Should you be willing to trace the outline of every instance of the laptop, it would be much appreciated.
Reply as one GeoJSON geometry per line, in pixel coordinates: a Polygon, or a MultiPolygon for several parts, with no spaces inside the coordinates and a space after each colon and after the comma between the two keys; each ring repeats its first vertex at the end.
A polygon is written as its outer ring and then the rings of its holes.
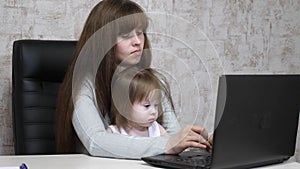
{"type": "Polygon", "coordinates": [[[177,155],[159,155],[148,157],[143,157],[142,160],[154,166],[169,168],[187,169],[210,168],[216,169],[223,168],[250,168],[279,163],[289,159],[294,154],[297,134],[300,106],[300,75],[263,75],[222,75],[219,80],[218,94],[216,108],[214,138],[213,143],[212,154],[203,150],[183,152],[177,155]]]}

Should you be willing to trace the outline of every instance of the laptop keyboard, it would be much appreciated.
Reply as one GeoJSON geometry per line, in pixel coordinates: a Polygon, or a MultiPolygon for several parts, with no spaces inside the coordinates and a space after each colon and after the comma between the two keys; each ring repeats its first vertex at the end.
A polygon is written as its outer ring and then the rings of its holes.
{"type": "Polygon", "coordinates": [[[192,166],[198,166],[203,167],[210,166],[211,162],[211,156],[189,156],[191,157],[178,158],[173,160],[177,160],[175,161],[181,163],[183,162],[188,164],[192,166]]]}
{"type": "Polygon", "coordinates": [[[144,158],[144,161],[146,161],[151,164],[157,166],[163,166],[169,168],[173,168],[180,169],[184,168],[185,169],[209,169],[211,165],[212,158],[211,153],[210,153],[205,150],[199,149],[190,149],[190,151],[185,151],[177,155],[167,155],[165,154],[153,156],[148,158],[144,158]]]}
{"type": "Polygon", "coordinates": [[[180,155],[176,157],[178,158],[173,158],[172,160],[177,163],[185,163],[191,166],[196,166],[205,168],[208,166],[210,166],[212,160],[211,155],[210,153],[205,150],[199,149],[191,149],[190,151],[186,151],[179,154],[180,155]]]}

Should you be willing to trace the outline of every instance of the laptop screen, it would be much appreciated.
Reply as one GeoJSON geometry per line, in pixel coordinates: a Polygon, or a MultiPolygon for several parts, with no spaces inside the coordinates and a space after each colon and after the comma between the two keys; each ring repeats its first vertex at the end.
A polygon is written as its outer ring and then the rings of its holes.
{"type": "Polygon", "coordinates": [[[288,158],[294,154],[298,124],[300,105],[300,75],[225,75],[220,78],[216,114],[212,164],[213,162],[213,168],[232,168],[238,166],[257,166],[274,162],[279,162],[288,158]]]}

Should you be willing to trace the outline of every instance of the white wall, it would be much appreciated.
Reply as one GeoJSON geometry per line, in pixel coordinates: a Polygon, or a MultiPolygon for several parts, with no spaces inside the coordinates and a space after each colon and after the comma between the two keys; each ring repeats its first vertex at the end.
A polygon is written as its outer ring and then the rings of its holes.
{"type": "MultiPolygon", "coordinates": [[[[157,19],[154,15],[149,30],[155,33],[164,33],[162,37],[152,33],[150,37],[154,51],[153,67],[161,67],[176,74],[176,80],[187,81],[189,76],[195,77],[199,86],[198,92],[201,96],[196,105],[200,105],[200,120],[196,123],[204,123],[211,131],[212,121],[212,115],[208,113],[210,101],[213,100],[208,73],[212,73],[213,77],[212,85],[216,86],[215,76],[221,72],[230,73],[300,73],[300,0],[267,0],[263,1],[257,0],[243,0],[239,1],[227,0],[135,0],[148,12],[161,12],[171,14],[171,16],[159,14],[157,19]],[[195,62],[194,57],[199,55],[202,60],[195,62]],[[202,47],[211,42],[211,46],[202,47]],[[181,21],[174,24],[170,21],[181,21]],[[212,49],[216,48],[216,54],[212,49]],[[178,40],[171,37],[178,37],[178,40]],[[202,53],[205,47],[206,52],[202,53]]],[[[99,0],[0,0],[0,7],[0,136],[0,154],[13,154],[12,123],[10,106],[11,102],[11,57],[13,40],[22,39],[60,39],[73,40],[78,38],[85,20],[89,12],[99,0]]],[[[183,93],[177,91],[175,86],[174,91],[176,105],[187,104],[177,96],[183,93]]],[[[184,97],[198,98],[194,91],[193,85],[184,97]]],[[[300,143],[297,142],[297,157],[300,162],[300,143]]]]}

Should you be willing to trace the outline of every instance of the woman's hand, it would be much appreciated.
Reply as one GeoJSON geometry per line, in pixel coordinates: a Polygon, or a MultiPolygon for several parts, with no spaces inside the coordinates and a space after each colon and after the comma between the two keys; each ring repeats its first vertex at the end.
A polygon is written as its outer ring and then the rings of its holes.
{"type": "Polygon", "coordinates": [[[209,142],[208,141],[208,134],[204,127],[200,126],[188,126],[184,128],[180,131],[180,132],[170,137],[165,149],[165,154],[176,154],[180,153],[189,147],[199,148],[206,149],[209,151],[211,150],[211,146],[209,142]]]}
{"type": "Polygon", "coordinates": [[[208,141],[212,146],[213,142],[213,134],[208,138],[208,141]]]}

